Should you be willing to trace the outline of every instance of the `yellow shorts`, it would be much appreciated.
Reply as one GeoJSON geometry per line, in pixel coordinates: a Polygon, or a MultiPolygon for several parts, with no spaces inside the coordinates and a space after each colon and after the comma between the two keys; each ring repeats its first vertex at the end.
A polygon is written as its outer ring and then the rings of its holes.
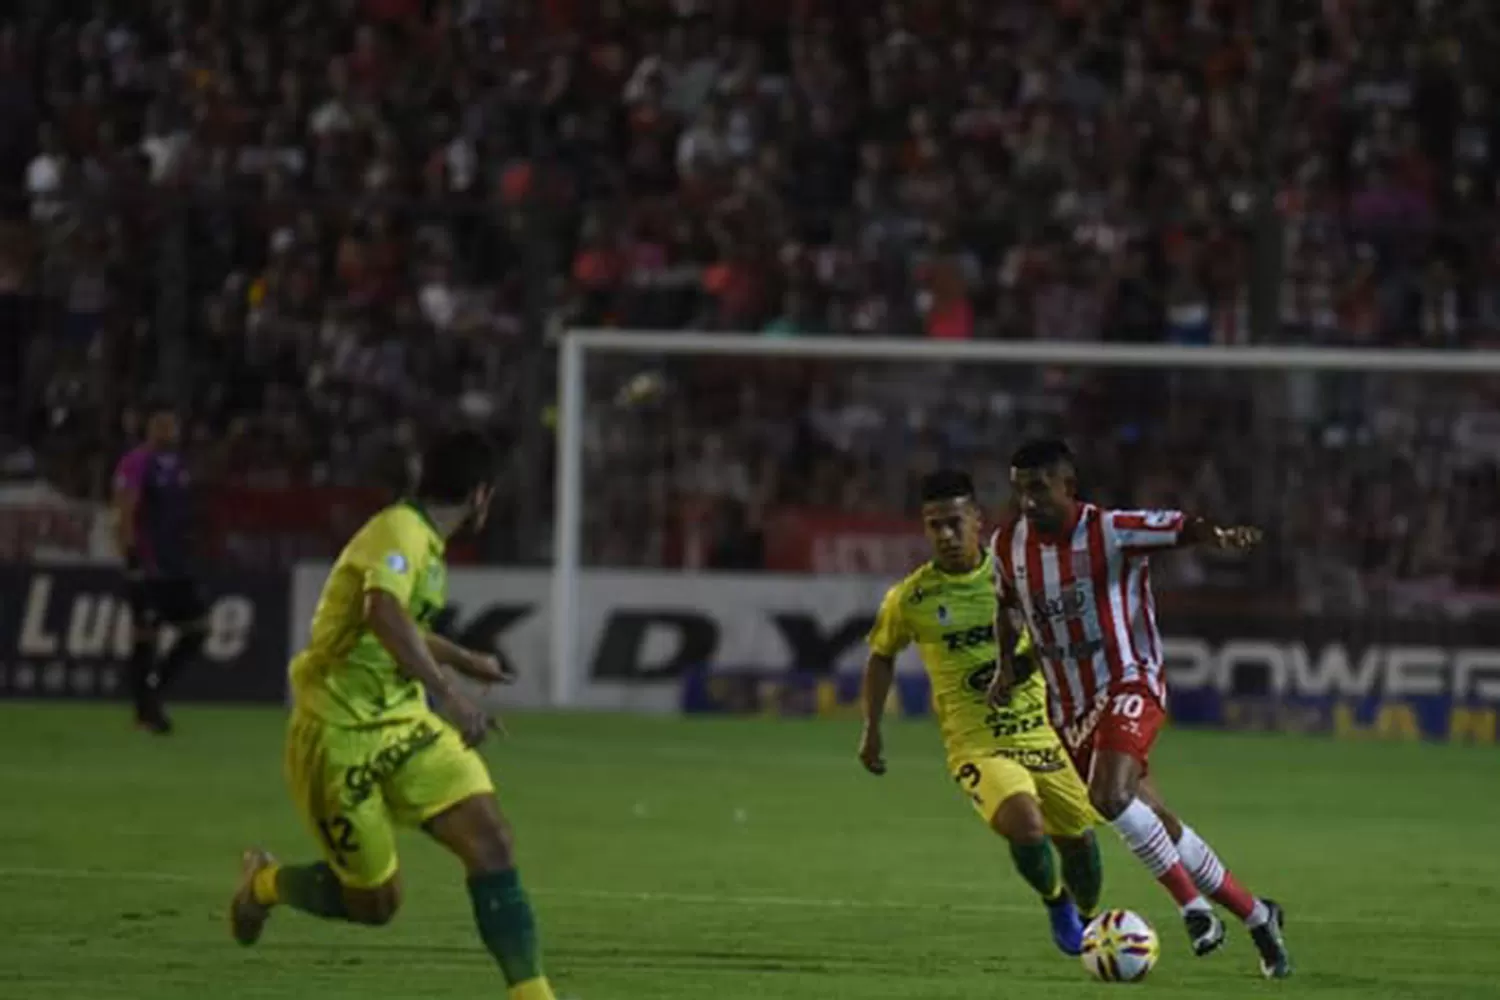
{"type": "Polygon", "coordinates": [[[1015,794],[1026,794],[1038,799],[1047,835],[1062,837],[1078,837],[1096,825],[1097,815],[1090,802],[1087,789],[1061,745],[1010,749],[959,758],[951,763],[952,775],[988,825],[1001,804],[1015,794]]]}
{"type": "Polygon", "coordinates": [[[485,761],[463,742],[458,732],[435,714],[381,725],[354,728],[331,725],[308,714],[294,713],[288,728],[285,761],[287,781],[296,806],[323,848],[324,856],[344,885],[368,889],[387,882],[398,870],[394,826],[418,826],[466,798],[495,791],[485,761]]]}

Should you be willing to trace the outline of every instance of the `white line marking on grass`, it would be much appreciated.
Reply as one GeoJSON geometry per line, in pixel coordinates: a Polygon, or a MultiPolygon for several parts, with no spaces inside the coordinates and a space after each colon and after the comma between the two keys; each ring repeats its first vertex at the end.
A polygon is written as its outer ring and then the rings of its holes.
{"type": "Polygon", "coordinates": [[[24,878],[66,880],[86,880],[95,879],[106,881],[187,884],[203,884],[210,880],[179,873],[117,870],[66,869],[34,867],[0,867],[0,878],[24,878]]]}
{"type": "MultiPolygon", "coordinates": [[[[976,903],[774,895],[738,895],[597,889],[531,888],[531,892],[539,896],[569,899],[686,905],[748,907],[758,906],[810,909],[872,911],[940,911],[978,915],[991,914],[1039,915],[1039,906],[1007,903],[976,903]]],[[[235,882],[228,873],[223,880],[179,873],[126,870],[99,870],[35,867],[0,867],[0,879],[83,880],[169,884],[215,885],[229,891],[235,882]]],[[[1405,918],[1395,913],[1388,917],[1338,917],[1296,914],[1297,924],[1388,928],[1405,925],[1405,918]]],[[[1476,925],[1468,922],[1422,920],[1420,926],[1426,930],[1474,934],[1476,925]]]]}
{"type": "MultiPolygon", "coordinates": [[[[631,746],[632,751],[646,756],[679,759],[687,761],[721,763],[727,766],[743,767],[743,754],[751,751],[738,747],[724,749],[687,743],[661,742],[631,746]]],[[[778,763],[828,765],[857,770],[859,765],[855,753],[799,747],[791,749],[776,749],[773,759],[778,763]]],[[[599,757],[597,747],[545,735],[529,736],[512,736],[507,746],[595,758],[599,757]]],[[[892,759],[898,763],[944,773],[940,748],[935,742],[931,755],[915,753],[896,754],[892,759]]]]}
{"type": "Polygon", "coordinates": [[[763,906],[797,908],[869,910],[938,910],[981,914],[992,913],[1013,913],[1036,914],[1040,912],[1038,907],[1015,904],[974,904],[888,900],[861,900],[830,897],[794,897],[774,895],[724,896],[696,893],[571,889],[537,889],[537,894],[569,898],[691,905],[763,906]]]}

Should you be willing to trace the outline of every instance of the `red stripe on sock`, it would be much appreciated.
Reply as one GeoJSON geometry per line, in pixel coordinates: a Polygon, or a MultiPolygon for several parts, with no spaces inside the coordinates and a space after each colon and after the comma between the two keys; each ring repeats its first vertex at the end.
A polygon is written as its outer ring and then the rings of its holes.
{"type": "Polygon", "coordinates": [[[1179,906],[1183,906],[1199,898],[1200,895],[1191,877],[1179,861],[1156,879],[1167,890],[1179,906]]]}
{"type": "Polygon", "coordinates": [[[1256,898],[1240,885],[1231,873],[1225,870],[1222,881],[1218,889],[1212,893],[1212,899],[1223,906],[1241,920],[1248,918],[1255,908],[1256,898]]]}

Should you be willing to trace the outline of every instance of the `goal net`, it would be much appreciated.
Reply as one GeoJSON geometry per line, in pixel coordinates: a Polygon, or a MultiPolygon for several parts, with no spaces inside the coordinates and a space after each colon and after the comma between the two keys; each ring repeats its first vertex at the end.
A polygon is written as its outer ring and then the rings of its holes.
{"type": "MultiPolygon", "coordinates": [[[[562,350],[553,616],[554,697],[572,705],[601,673],[678,672],[689,666],[810,670],[854,667],[864,652],[858,641],[834,642],[835,614],[870,602],[927,556],[915,513],[918,480],[939,465],[968,469],[992,516],[1007,498],[1008,454],[1028,435],[1061,435],[1079,455],[1081,490],[1106,505],[1172,507],[1265,528],[1268,542],[1250,558],[1189,551],[1153,562],[1152,578],[1168,629],[1213,622],[1210,639],[1242,620],[1240,640],[1315,645],[1334,629],[1387,638],[1402,622],[1484,618],[1500,606],[1500,359],[1485,354],[1027,343],[964,343],[574,331],[562,350]],[[712,638],[641,624],[634,665],[601,662],[598,618],[624,606],[661,619],[708,617],[718,630],[712,638]],[[791,614],[799,606],[825,614],[809,628],[823,644],[791,645],[773,627],[759,643],[738,636],[742,616],[791,614]],[[805,663],[820,649],[838,663],[805,663]]],[[[1269,685],[1298,665],[1268,663],[1269,685]]],[[[1353,648],[1349,685],[1366,684],[1353,648]]]]}

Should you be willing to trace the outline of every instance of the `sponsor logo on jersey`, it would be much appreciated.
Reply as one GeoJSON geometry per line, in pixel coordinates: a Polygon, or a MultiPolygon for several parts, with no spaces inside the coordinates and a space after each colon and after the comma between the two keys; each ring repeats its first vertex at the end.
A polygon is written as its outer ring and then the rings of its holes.
{"type": "Polygon", "coordinates": [[[989,727],[993,736],[1003,738],[1033,732],[1046,728],[1049,723],[1043,711],[1039,708],[1034,711],[1020,714],[1010,711],[999,711],[991,713],[986,719],[986,723],[989,727]]]}
{"type": "Polygon", "coordinates": [[[384,560],[386,566],[392,571],[398,574],[406,574],[409,569],[409,564],[405,556],[399,552],[392,552],[387,554],[384,560]]]}
{"type": "Polygon", "coordinates": [[[984,693],[988,688],[993,678],[998,665],[995,660],[991,660],[972,670],[968,675],[965,683],[970,690],[977,693],[984,693]]]}
{"type": "Polygon", "coordinates": [[[945,625],[948,623],[950,617],[947,607],[943,605],[939,605],[936,611],[936,616],[939,623],[945,625]]]}
{"type": "Polygon", "coordinates": [[[1086,588],[1083,584],[1076,584],[1055,597],[1051,596],[1044,591],[1037,591],[1032,594],[1032,604],[1036,615],[1041,617],[1073,619],[1082,616],[1088,604],[1086,588]]]}
{"type": "Polygon", "coordinates": [[[1076,643],[1049,645],[1037,645],[1036,650],[1043,656],[1054,661],[1068,659],[1087,660],[1092,658],[1105,648],[1103,638],[1086,640],[1076,643]]]}
{"type": "Polygon", "coordinates": [[[992,622],[956,631],[947,633],[942,636],[946,650],[954,653],[975,647],[994,640],[994,627],[992,622]]]}

